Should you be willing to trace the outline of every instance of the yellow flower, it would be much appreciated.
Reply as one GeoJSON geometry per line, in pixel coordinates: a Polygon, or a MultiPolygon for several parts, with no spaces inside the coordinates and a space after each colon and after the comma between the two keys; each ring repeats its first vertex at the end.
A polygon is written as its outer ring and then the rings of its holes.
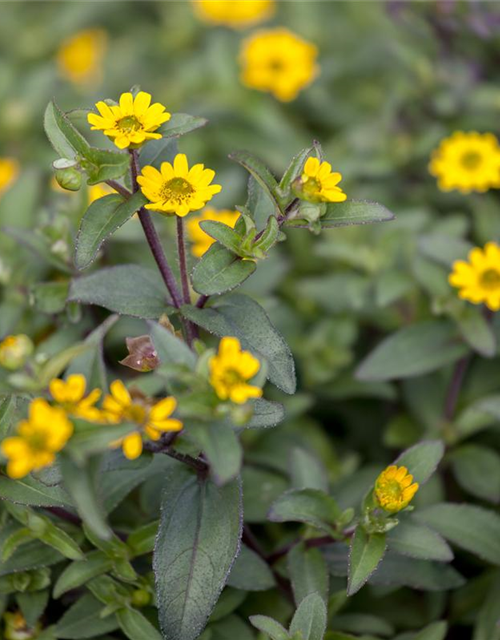
{"type": "Polygon", "coordinates": [[[65,40],[62,44],[57,55],[57,59],[60,71],[63,76],[75,83],[83,83],[100,81],[102,59],[105,53],[107,40],[107,35],[105,31],[101,29],[89,29],[77,33],[65,40]]]}
{"type": "Polygon", "coordinates": [[[125,93],[121,95],[119,105],[109,105],[102,101],[98,102],[96,106],[100,114],[90,113],[87,118],[92,130],[102,130],[104,134],[110,138],[118,148],[123,149],[130,147],[134,148],[141,145],[148,140],[155,139],[161,139],[162,135],[154,132],[162,125],[170,119],[171,114],[165,111],[165,107],[159,103],[151,104],[151,95],[140,91],[134,99],[132,93],[125,93]]]}
{"type": "Polygon", "coordinates": [[[42,629],[42,624],[38,621],[34,627],[29,627],[27,622],[20,611],[16,611],[14,612],[7,612],[3,615],[5,622],[5,640],[35,640],[42,629]]]}
{"type": "Polygon", "coordinates": [[[314,202],[341,202],[346,200],[347,196],[338,185],[342,178],[341,174],[337,172],[332,172],[332,166],[327,162],[321,162],[317,157],[310,157],[306,161],[302,175],[299,181],[299,190],[300,196],[307,200],[314,202]]]}
{"type": "Polygon", "coordinates": [[[59,379],[53,379],[50,383],[49,390],[54,400],[69,414],[83,419],[88,421],[99,422],[105,420],[101,411],[95,405],[101,395],[100,389],[94,389],[89,395],[85,397],[86,387],[86,380],[84,376],[80,374],[73,374],[68,377],[66,381],[59,379]]]}
{"type": "Polygon", "coordinates": [[[103,411],[110,422],[115,423],[130,421],[136,423],[141,431],[135,431],[116,442],[116,446],[122,446],[124,455],[129,459],[136,459],[142,452],[143,446],[141,430],[152,440],[158,440],[164,432],[180,431],[183,426],[181,421],[170,417],[177,407],[177,401],[172,397],[167,397],[152,405],[143,401],[135,401],[121,380],[115,380],[110,387],[111,394],[106,396],[103,402],[103,411]]]}
{"type": "Polygon", "coordinates": [[[398,467],[395,465],[390,465],[379,475],[375,483],[375,495],[378,502],[383,509],[390,512],[396,512],[406,508],[413,498],[419,487],[418,483],[413,483],[413,477],[404,466],[398,467]]]}
{"type": "Polygon", "coordinates": [[[274,0],[192,0],[196,12],[200,18],[213,24],[221,24],[235,28],[244,28],[266,20],[274,13],[275,8],[275,4],[274,0]]]}
{"type": "Polygon", "coordinates": [[[457,131],[451,137],[444,139],[433,153],[429,167],[431,174],[438,178],[438,185],[441,190],[446,191],[456,189],[463,193],[468,193],[472,191],[484,192],[493,187],[500,187],[500,149],[497,138],[491,133],[463,132],[457,131]]]}
{"type": "Polygon", "coordinates": [[[220,400],[230,399],[233,403],[244,404],[249,398],[258,398],[262,396],[262,391],[259,387],[250,385],[247,381],[254,377],[260,369],[260,362],[250,352],[242,351],[239,340],[234,337],[225,337],[220,341],[218,353],[209,360],[210,382],[220,400]]]}
{"type": "Polygon", "coordinates": [[[483,249],[478,247],[471,250],[468,257],[469,262],[461,260],[454,262],[452,272],[449,276],[449,283],[459,289],[458,296],[475,304],[485,303],[487,307],[493,311],[500,310],[500,248],[495,242],[488,242],[483,249]]]}
{"type": "Polygon", "coordinates": [[[55,454],[63,449],[73,432],[73,426],[63,409],[59,407],[51,407],[45,399],[37,398],[31,402],[29,410],[29,419],[20,422],[17,428],[17,435],[4,439],[1,444],[1,451],[8,460],[7,473],[10,477],[16,479],[24,477],[33,470],[38,470],[53,463],[55,459],[55,454]]]}
{"type": "Polygon", "coordinates": [[[113,189],[104,183],[94,185],[90,186],[88,191],[89,197],[89,205],[101,198],[107,195],[117,193],[113,189]]]}
{"type": "Polygon", "coordinates": [[[313,81],[320,71],[316,61],[318,52],[317,47],[284,28],[258,31],[244,41],[240,54],[240,61],[242,68],[241,80],[248,87],[271,93],[281,101],[290,101],[296,98],[299,92],[313,81]]]}
{"type": "Polygon", "coordinates": [[[200,222],[207,220],[218,221],[234,229],[234,227],[240,215],[237,211],[223,210],[218,210],[208,207],[199,215],[195,217],[191,217],[187,222],[186,227],[189,238],[193,242],[192,251],[193,255],[197,257],[201,257],[215,241],[212,237],[207,234],[200,226],[200,222]]]}
{"type": "Polygon", "coordinates": [[[215,176],[215,172],[210,169],[206,169],[203,164],[196,164],[189,170],[186,154],[177,154],[173,164],[166,162],[162,163],[160,171],[151,166],[147,166],[142,169],[142,173],[137,180],[141,187],[142,192],[151,203],[144,207],[166,214],[175,214],[181,217],[186,216],[189,212],[201,209],[215,194],[220,192],[222,187],[215,184],[210,184],[215,176]]]}
{"type": "Polygon", "coordinates": [[[7,190],[15,180],[19,174],[20,169],[18,161],[12,158],[0,158],[0,193],[7,190]]]}
{"type": "Polygon", "coordinates": [[[34,347],[33,343],[27,335],[22,334],[7,336],[0,344],[0,366],[10,370],[15,370],[21,368],[25,363],[28,357],[32,354],[34,347]]]}

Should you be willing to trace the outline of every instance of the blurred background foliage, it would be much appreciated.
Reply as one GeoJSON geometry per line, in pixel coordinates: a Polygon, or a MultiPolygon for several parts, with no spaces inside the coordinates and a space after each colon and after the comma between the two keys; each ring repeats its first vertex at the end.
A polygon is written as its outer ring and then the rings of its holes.
{"type": "MultiPolygon", "coordinates": [[[[247,432],[246,505],[248,521],[262,524],[270,502],[287,487],[282,477],[294,445],[312,450],[327,468],[338,495],[362,496],[382,464],[392,461],[395,452],[425,437],[444,437],[453,443],[473,436],[476,444],[498,449],[498,430],[484,430],[492,421],[471,413],[475,401],[500,390],[497,347],[484,345],[466,306],[446,282],[451,262],[475,244],[500,239],[500,214],[497,194],[441,193],[427,167],[431,151],[454,130],[497,131],[500,109],[498,78],[500,10],[495,3],[444,1],[422,2],[280,2],[265,26],[284,26],[318,46],[320,76],[291,103],[281,103],[270,95],[244,87],[239,80],[238,54],[244,38],[262,25],[240,30],[206,24],[194,14],[191,2],[43,2],[1,3],[0,33],[0,156],[17,158],[22,169],[17,179],[0,197],[0,225],[12,229],[0,237],[0,336],[22,331],[33,337],[41,360],[78,341],[95,325],[95,317],[71,304],[65,311],[41,293],[40,283],[57,282],[71,269],[74,233],[88,201],[86,189],[72,195],[53,189],[50,165],[55,157],[42,128],[43,111],[52,96],[65,111],[92,106],[98,99],[113,98],[137,84],[172,111],[207,117],[208,126],[182,139],[179,147],[190,159],[215,169],[223,191],[211,202],[215,207],[232,209],[246,200],[246,173],[227,159],[228,152],[244,148],[258,154],[280,176],[293,155],[316,139],[322,143],[325,157],[343,176],[343,188],[350,198],[376,200],[393,210],[398,219],[388,224],[325,231],[318,238],[302,230],[287,231],[288,239],[242,288],[260,301],[289,343],[298,364],[299,395],[286,400],[288,421],[270,433],[247,432]],[[489,357],[474,359],[458,404],[459,426],[450,427],[444,409],[450,371],[448,366],[406,381],[361,381],[353,375],[360,362],[389,332],[437,316],[450,317],[469,344],[489,357]],[[74,82],[61,71],[57,55],[67,39],[86,29],[99,29],[103,54],[91,79],[74,82]]],[[[356,609],[387,619],[382,636],[413,628],[446,614],[464,639],[490,583],[479,562],[468,557],[459,558],[459,570],[476,580],[450,598],[434,593],[419,595],[407,589],[395,594],[364,591],[356,597],[356,609]]],[[[152,262],[136,222],[132,219],[105,248],[102,263],[152,262]]],[[[451,467],[418,492],[416,504],[485,497],[480,490],[451,476],[451,467]]],[[[117,362],[126,355],[124,337],[140,333],[139,321],[123,318],[110,332],[106,344],[107,363],[117,376],[126,375],[117,362]]],[[[173,227],[159,217],[155,219],[168,247],[173,227]]],[[[500,502],[499,486],[490,502],[500,502]]],[[[365,620],[369,633],[378,627],[365,620]]],[[[492,640],[477,634],[475,640],[492,640]]]]}

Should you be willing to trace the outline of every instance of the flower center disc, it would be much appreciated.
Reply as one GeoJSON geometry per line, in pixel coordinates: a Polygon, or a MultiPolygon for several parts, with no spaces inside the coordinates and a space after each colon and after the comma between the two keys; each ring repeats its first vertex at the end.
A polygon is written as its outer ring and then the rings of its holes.
{"type": "Polygon", "coordinates": [[[464,168],[470,170],[474,170],[478,168],[482,161],[482,157],[479,153],[472,151],[464,153],[461,158],[461,162],[464,168]]]}
{"type": "Polygon", "coordinates": [[[303,190],[304,194],[308,197],[312,197],[317,195],[321,190],[321,184],[316,178],[308,177],[304,182],[303,186],[303,190]]]}
{"type": "Polygon", "coordinates": [[[129,132],[132,131],[136,131],[142,128],[142,125],[135,116],[128,116],[121,118],[118,122],[118,126],[121,130],[129,132]]]}
{"type": "Polygon", "coordinates": [[[189,197],[194,191],[192,185],[186,180],[183,178],[177,177],[168,181],[162,188],[160,194],[164,201],[174,201],[181,202],[189,197]]]}
{"type": "Polygon", "coordinates": [[[480,282],[483,287],[489,290],[494,290],[500,288],[500,272],[495,269],[488,269],[481,274],[480,278],[480,282]]]}
{"type": "Polygon", "coordinates": [[[133,404],[129,407],[128,407],[125,413],[125,417],[138,424],[144,423],[146,416],[146,411],[144,407],[138,404],[133,404]]]}
{"type": "Polygon", "coordinates": [[[243,379],[239,372],[235,371],[237,370],[230,369],[225,372],[224,377],[224,381],[227,386],[233,386],[239,384],[243,381],[243,379]]]}

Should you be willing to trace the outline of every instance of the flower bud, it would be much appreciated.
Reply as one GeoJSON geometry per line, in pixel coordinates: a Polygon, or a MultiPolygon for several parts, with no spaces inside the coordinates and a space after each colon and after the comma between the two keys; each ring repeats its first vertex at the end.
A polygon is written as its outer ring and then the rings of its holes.
{"type": "Polygon", "coordinates": [[[82,182],[82,177],[81,173],[77,169],[73,167],[61,169],[56,170],[55,175],[56,181],[63,189],[71,191],[77,191],[81,188],[82,182]]]}
{"type": "Polygon", "coordinates": [[[143,607],[148,605],[151,601],[151,594],[144,589],[136,589],[132,594],[131,602],[134,606],[139,607],[143,607]]]}
{"type": "Polygon", "coordinates": [[[29,357],[33,352],[34,346],[30,338],[23,334],[7,336],[0,344],[0,365],[6,369],[14,371],[23,367],[29,357]]]}

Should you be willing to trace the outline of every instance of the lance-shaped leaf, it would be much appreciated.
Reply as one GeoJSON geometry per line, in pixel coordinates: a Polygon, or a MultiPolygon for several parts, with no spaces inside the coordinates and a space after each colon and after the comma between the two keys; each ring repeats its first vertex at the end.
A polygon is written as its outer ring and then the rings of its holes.
{"type": "Polygon", "coordinates": [[[287,563],[288,571],[292,585],[295,602],[298,604],[309,595],[313,593],[320,595],[326,605],[328,600],[329,580],[328,572],[325,560],[320,550],[316,548],[307,548],[305,543],[301,542],[293,547],[287,556],[287,563]]]}
{"type": "Polygon", "coordinates": [[[71,500],[68,494],[59,486],[48,486],[38,481],[31,475],[21,479],[13,480],[5,476],[0,476],[0,498],[9,500],[15,503],[26,505],[46,507],[58,506],[63,507],[71,505],[71,500]]]}
{"type": "Polygon", "coordinates": [[[75,266],[80,270],[86,269],[95,259],[98,252],[103,243],[125,223],[129,220],[132,216],[147,200],[140,190],[127,199],[118,194],[112,194],[99,198],[92,203],[83,216],[76,241],[75,266]]]}
{"type": "Polygon", "coordinates": [[[154,322],[149,322],[150,332],[151,338],[156,349],[158,357],[161,363],[179,364],[184,365],[193,370],[196,363],[196,355],[188,346],[184,341],[179,338],[166,328],[159,324],[154,322]]]}
{"type": "MultiPolygon", "coordinates": [[[[394,219],[395,215],[384,206],[375,202],[350,200],[339,203],[330,203],[326,205],[326,213],[322,215],[319,221],[322,228],[330,228],[390,221],[394,219]]],[[[286,224],[296,227],[308,227],[307,222],[297,219],[297,220],[292,219],[286,224]]]]}
{"type": "Polygon", "coordinates": [[[348,569],[348,581],[347,594],[352,597],[367,581],[377,568],[385,553],[386,549],[386,535],[381,533],[373,533],[369,534],[360,526],[358,526],[353,536],[350,549],[348,569]]]}
{"type": "Polygon", "coordinates": [[[243,166],[254,178],[264,190],[274,203],[276,209],[276,213],[280,213],[281,209],[279,197],[278,183],[266,165],[252,154],[246,151],[239,151],[229,155],[229,158],[243,166]]]}
{"type": "Polygon", "coordinates": [[[215,220],[207,220],[200,222],[200,226],[204,232],[217,241],[227,249],[239,256],[239,249],[242,239],[242,237],[232,228],[230,226],[215,220]]]}
{"type": "Polygon", "coordinates": [[[165,123],[161,127],[159,131],[163,138],[179,137],[204,126],[208,123],[208,120],[202,117],[192,116],[188,114],[180,113],[171,114],[171,118],[165,123]]]}
{"type": "Polygon", "coordinates": [[[69,300],[87,304],[101,306],[117,313],[148,319],[157,319],[168,310],[168,303],[165,286],[158,273],[150,269],[135,265],[121,265],[100,270],[90,275],[74,279],[70,287],[69,300]]]}
{"type": "Polygon", "coordinates": [[[440,535],[430,528],[416,522],[411,521],[401,521],[398,525],[388,532],[387,537],[388,548],[399,554],[418,559],[430,560],[434,560],[442,562],[450,562],[453,558],[453,552],[447,543],[440,535]]]}
{"type": "Polygon", "coordinates": [[[393,463],[398,466],[405,466],[413,477],[414,481],[423,484],[430,478],[435,471],[443,456],[445,451],[443,442],[439,440],[431,440],[427,441],[423,441],[411,447],[403,452],[393,463]]]}
{"type": "Polygon", "coordinates": [[[281,191],[286,194],[290,188],[294,180],[302,175],[303,170],[306,160],[315,147],[309,147],[300,151],[292,160],[285,172],[279,186],[281,191]]]}
{"type": "Polygon", "coordinates": [[[281,403],[270,401],[261,398],[252,402],[253,410],[253,414],[249,421],[243,426],[246,428],[264,428],[273,427],[280,423],[285,418],[285,411],[283,406],[281,403]]]}
{"type": "Polygon", "coordinates": [[[303,522],[322,530],[329,534],[335,534],[334,522],[340,517],[341,512],[336,502],[333,498],[322,491],[315,489],[289,490],[279,497],[272,505],[268,515],[269,520],[276,522],[303,522]]]}
{"type": "Polygon", "coordinates": [[[275,586],[275,580],[273,574],[266,561],[262,559],[259,555],[243,544],[242,543],[240,552],[233,565],[227,583],[228,585],[240,590],[247,591],[265,591],[275,586]]]}
{"type": "Polygon", "coordinates": [[[295,369],[293,359],[288,346],[282,337],[271,323],[266,313],[258,303],[246,296],[239,294],[234,294],[217,301],[211,306],[200,309],[190,306],[184,306],[181,311],[186,317],[208,331],[221,337],[226,336],[233,336],[239,339],[243,348],[251,351],[259,360],[268,362],[268,377],[270,381],[286,393],[293,394],[296,387],[295,369]]]}
{"type": "Polygon", "coordinates": [[[324,602],[320,595],[316,593],[312,593],[301,601],[292,619],[289,630],[291,637],[299,637],[303,640],[323,640],[326,628],[327,620],[327,610],[324,602]]]}
{"type": "Polygon", "coordinates": [[[121,629],[126,636],[131,640],[162,640],[160,634],[152,624],[138,610],[130,608],[125,608],[117,611],[117,619],[121,629]]]}
{"type": "Polygon", "coordinates": [[[229,425],[220,423],[210,423],[212,424],[190,422],[185,434],[204,452],[209,463],[211,474],[215,483],[221,486],[234,479],[239,475],[241,468],[243,453],[238,437],[229,425]]]}
{"type": "Polygon", "coordinates": [[[267,616],[259,615],[250,616],[250,621],[253,626],[273,640],[289,640],[290,636],[285,628],[277,621],[267,616]]]}
{"type": "Polygon", "coordinates": [[[214,243],[202,257],[195,267],[192,274],[193,282],[193,287],[198,293],[206,295],[222,294],[235,288],[253,274],[256,268],[255,260],[244,260],[230,251],[220,244],[214,243]]]}
{"type": "Polygon", "coordinates": [[[500,457],[496,451],[485,446],[470,444],[458,448],[449,456],[455,478],[462,488],[478,498],[498,504],[500,500],[500,457]]]}
{"type": "Polygon", "coordinates": [[[198,477],[185,468],[175,468],[165,481],[160,522],[153,560],[156,579],[157,597],[160,623],[165,640],[194,640],[202,631],[226,582],[230,569],[239,550],[242,526],[241,489],[239,482],[235,481],[220,488],[207,479],[198,477]]]}

